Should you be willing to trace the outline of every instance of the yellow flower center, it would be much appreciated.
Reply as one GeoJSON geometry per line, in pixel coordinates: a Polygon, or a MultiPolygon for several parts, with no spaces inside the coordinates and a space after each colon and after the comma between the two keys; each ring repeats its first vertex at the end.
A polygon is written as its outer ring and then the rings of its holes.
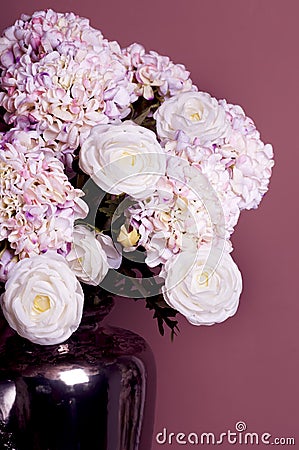
{"type": "Polygon", "coordinates": [[[198,112],[191,114],[191,115],[190,117],[192,121],[200,121],[201,119],[201,117],[199,113],[198,112]]]}
{"type": "Polygon", "coordinates": [[[33,311],[39,314],[44,312],[50,309],[50,298],[46,295],[36,295],[33,302],[33,311]]]}
{"type": "Polygon", "coordinates": [[[124,152],[122,153],[124,157],[130,156],[131,158],[131,163],[132,167],[134,167],[136,163],[136,155],[134,154],[132,154],[126,151],[122,151],[124,152]]]}
{"type": "Polygon", "coordinates": [[[205,271],[206,272],[204,272],[198,276],[198,280],[199,284],[204,284],[207,288],[209,285],[209,273],[205,271]]]}

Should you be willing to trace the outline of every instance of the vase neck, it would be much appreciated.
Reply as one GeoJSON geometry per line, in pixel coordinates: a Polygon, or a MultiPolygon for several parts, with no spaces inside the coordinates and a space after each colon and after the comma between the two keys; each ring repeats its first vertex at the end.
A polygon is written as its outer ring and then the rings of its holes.
{"type": "Polygon", "coordinates": [[[88,286],[84,285],[83,289],[84,291],[84,306],[82,319],[81,326],[85,325],[90,326],[94,324],[102,322],[105,317],[110,313],[114,306],[114,298],[98,287],[88,286]]]}

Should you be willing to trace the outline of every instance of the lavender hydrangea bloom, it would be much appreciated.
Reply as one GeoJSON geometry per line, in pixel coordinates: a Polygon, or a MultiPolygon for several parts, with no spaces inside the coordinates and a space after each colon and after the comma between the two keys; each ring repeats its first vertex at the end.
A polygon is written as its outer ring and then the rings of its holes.
{"type": "Polygon", "coordinates": [[[122,50],[122,60],[127,69],[131,79],[136,85],[136,92],[138,96],[142,96],[146,99],[150,100],[154,98],[154,88],[157,88],[159,95],[165,98],[171,97],[181,92],[196,91],[197,87],[193,85],[190,78],[190,74],[182,64],[174,64],[167,56],[163,56],[154,51],[147,53],[142,45],[135,43],[122,50]]]}
{"type": "Polygon", "coordinates": [[[44,139],[62,158],[61,154],[72,154],[85,139],[94,125],[126,117],[130,111],[130,104],[138,98],[134,92],[135,86],[129,79],[127,69],[121,61],[121,50],[117,43],[111,43],[104,39],[101,32],[90,27],[89,21],[70,13],[62,14],[49,10],[36,12],[31,16],[24,16],[11,27],[6,30],[0,41],[0,56],[1,82],[0,104],[6,111],[4,118],[7,123],[16,125],[21,120],[26,127],[37,130],[42,133],[44,139]]]}
{"type": "Polygon", "coordinates": [[[59,251],[59,253],[66,254],[69,250],[69,245],[73,237],[73,227],[75,219],[85,217],[89,209],[81,198],[83,194],[81,190],[73,188],[64,172],[63,164],[54,156],[54,152],[46,147],[41,137],[34,131],[13,130],[3,135],[0,144],[0,190],[1,194],[0,211],[0,241],[7,241],[10,248],[19,259],[46,252],[50,249],[59,251]]]}

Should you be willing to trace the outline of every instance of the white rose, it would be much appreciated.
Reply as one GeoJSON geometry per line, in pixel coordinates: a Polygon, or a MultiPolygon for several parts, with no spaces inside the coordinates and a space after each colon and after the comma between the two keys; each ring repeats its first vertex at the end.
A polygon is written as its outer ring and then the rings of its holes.
{"type": "Polygon", "coordinates": [[[82,316],[84,296],[80,283],[68,266],[64,258],[52,250],[43,255],[39,255],[19,261],[10,273],[5,286],[5,291],[1,299],[3,313],[9,324],[18,334],[37,344],[46,345],[58,344],[65,341],[79,326],[82,316]]]}
{"type": "Polygon", "coordinates": [[[222,322],[231,316],[234,315],[238,307],[239,299],[242,289],[242,278],[239,270],[229,253],[224,252],[216,269],[213,263],[213,258],[208,258],[210,249],[210,246],[202,246],[197,253],[192,262],[192,253],[184,252],[167,262],[164,269],[165,279],[165,285],[163,289],[163,294],[166,302],[172,307],[184,315],[191,324],[198,325],[211,325],[222,322]]]}
{"type": "Polygon", "coordinates": [[[83,225],[78,225],[74,227],[72,248],[66,258],[70,268],[72,270],[79,280],[87,284],[96,286],[99,285],[106,275],[110,267],[118,268],[120,264],[121,257],[114,247],[111,239],[106,235],[104,239],[100,233],[98,240],[96,234],[83,225]],[[113,260],[119,259],[119,264],[109,263],[107,254],[102,246],[105,244],[105,249],[114,252],[114,256],[113,260]]]}
{"type": "Polygon", "coordinates": [[[98,186],[105,191],[114,194],[126,193],[135,196],[148,191],[150,193],[159,179],[165,172],[166,165],[164,152],[157,140],[156,136],[153,132],[130,121],[127,121],[120,124],[98,125],[93,128],[89,136],[83,144],[80,153],[80,158],[79,163],[82,170],[91,177],[98,186]]]}
{"type": "Polygon", "coordinates": [[[218,104],[218,101],[207,93],[201,92],[184,92],[168,99],[159,107],[154,116],[156,123],[158,136],[163,140],[168,139],[175,139],[177,131],[183,131],[190,139],[198,138],[198,143],[203,145],[207,143],[214,142],[221,138],[226,137],[230,129],[230,125],[227,119],[224,108],[218,104]]]}

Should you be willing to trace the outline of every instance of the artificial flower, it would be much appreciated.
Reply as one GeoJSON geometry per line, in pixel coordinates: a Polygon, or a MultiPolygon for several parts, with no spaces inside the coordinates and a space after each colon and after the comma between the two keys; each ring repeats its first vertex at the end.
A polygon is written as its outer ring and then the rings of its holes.
{"type": "MultiPolygon", "coordinates": [[[[4,118],[7,123],[38,129],[42,136],[63,161],[67,155],[72,155],[79,145],[83,143],[91,128],[98,123],[107,123],[111,120],[125,118],[130,113],[130,104],[138,98],[134,91],[135,85],[130,82],[126,67],[121,62],[121,50],[117,44],[110,44],[99,31],[91,28],[87,19],[83,19],[71,13],[59,13],[50,10],[37,12],[30,16],[24,16],[5,32],[0,41],[0,54],[1,82],[0,104],[5,110],[4,118]]],[[[71,172],[71,159],[69,163],[69,172],[71,172]]]]}
{"type": "Polygon", "coordinates": [[[167,158],[166,175],[160,178],[153,193],[137,200],[126,210],[127,223],[139,232],[140,238],[137,243],[147,249],[146,263],[151,267],[166,263],[170,256],[179,253],[192,242],[195,249],[204,243],[212,242],[215,237],[223,241],[230,236],[225,229],[225,219],[223,209],[215,191],[206,178],[196,167],[190,166],[189,162],[181,158],[172,156],[167,158]]]}
{"type": "Polygon", "coordinates": [[[138,233],[137,229],[133,228],[130,232],[126,229],[125,225],[122,225],[120,229],[119,236],[118,234],[117,241],[125,248],[132,248],[136,245],[139,240],[140,236],[138,233]]]}
{"type": "Polygon", "coordinates": [[[184,92],[168,99],[159,107],[154,116],[156,121],[157,131],[158,136],[162,141],[166,139],[175,139],[178,132],[184,132],[188,138],[192,139],[197,138],[198,143],[202,145],[209,143],[214,143],[218,141],[229,133],[230,126],[224,108],[219,104],[215,98],[211,97],[208,93],[202,92],[184,92]]]}
{"type": "Polygon", "coordinates": [[[84,297],[81,285],[63,257],[54,252],[49,252],[44,255],[38,255],[19,261],[10,273],[5,286],[5,291],[1,299],[3,313],[10,326],[21,336],[35,343],[43,345],[51,345],[63,342],[78,328],[82,315],[84,297]]]}
{"type": "Polygon", "coordinates": [[[182,64],[174,64],[167,56],[163,56],[154,51],[147,53],[142,45],[135,43],[122,50],[122,63],[126,66],[131,79],[136,85],[135,91],[140,97],[141,95],[148,100],[152,100],[155,95],[154,89],[157,89],[159,96],[166,98],[170,97],[182,92],[196,91],[197,87],[193,85],[190,78],[190,74],[182,64]]]}
{"type": "Polygon", "coordinates": [[[164,153],[153,132],[130,121],[126,121],[120,124],[100,125],[93,128],[89,136],[83,144],[80,153],[80,168],[91,177],[94,182],[102,189],[112,194],[120,194],[124,193],[137,196],[152,192],[156,183],[165,172],[166,162],[164,153]]]}
{"type": "Polygon", "coordinates": [[[0,241],[7,240],[10,247],[19,258],[23,258],[53,250],[66,254],[72,241],[72,233],[74,221],[79,218],[83,218],[87,215],[88,207],[81,198],[84,194],[81,190],[73,188],[64,172],[64,166],[54,155],[52,150],[48,148],[36,131],[13,130],[2,135],[0,157],[0,187],[1,191],[0,208],[0,241]]]}
{"type": "Polygon", "coordinates": [[[87,284],[95,286],[99,285],[106,275],[111,266],[108,261],[107,254],[107,246],[112,247],[116,255],[117,253],[117,264],[112,264],[118,268],[121,262],[118,254],[114,248],[111,238],[107,236],[110,242],[105,239],[105,251],[101,244],[101,237],[97,239],[96,233],[83,225],[76,225],[73,232],[73,241],[71,249],[66,258],[70,268],[80,281],[87,284]]]}
{"type": "Polygon", "coordinates": [[[214,249],[207,245],[199,248],[197,252],[184,252],[179,255],[172,258],[167,262],[164,269],[165,277],[165,285],[163,288],[163,294],[166,302],[186,317],[189,322],[194,325],[211,325],[222,322],[234,315],[238,307],[239,299],[242,289],[242,278],[239,269],[229,253],[225,251],[220,255],[219,259],[214,257],[213,250],[214,249]]]}

